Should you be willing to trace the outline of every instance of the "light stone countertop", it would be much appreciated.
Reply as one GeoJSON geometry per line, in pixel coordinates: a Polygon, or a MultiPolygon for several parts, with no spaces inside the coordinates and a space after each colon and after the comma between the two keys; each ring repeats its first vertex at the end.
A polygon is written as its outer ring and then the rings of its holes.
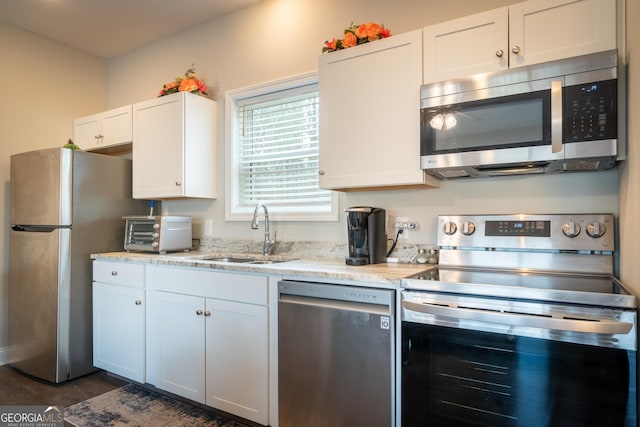
{"type": "Polygon", "coordinates": [[[274,255],[264,256],[260,254],[236,253],[197,250],[189,252],[176,252],[164,254],[159,254],[135,252],[113,252],[92,254],[91,258],[96,260],[126,262],[133,262],[199,268],[207,268],[224,271],[255,273],[270,275],[281,275],[285,278],[312,278],[316,280],[355,282],[362,282],[369,285],[387,287],[399,287],[401,279],[417,274],[435,267],[435,265],[423,264],[395,263],[387,263],[358,266],[346,265],[344,259],[326,258],[318,258],[308,259],[274,255]],[[225,262],[202,259],[221,256],[234,257],[249,257],[264,261],[281,261],[272,263],[262,264],[225,262]]]}

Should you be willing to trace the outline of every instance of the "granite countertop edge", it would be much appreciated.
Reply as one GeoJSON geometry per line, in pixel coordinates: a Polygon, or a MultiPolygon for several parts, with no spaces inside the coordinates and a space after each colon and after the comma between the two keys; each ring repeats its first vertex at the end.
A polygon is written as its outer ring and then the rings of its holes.
{"type": "Polygon", "coordinates": [[[112,252],[91,254],[91,259],[106,261],[129,262],[196,268],[213,269],[219,271],[224,271],[246,273],[258,273],[268,275],[281,275],[286,278],[299,277],[307,277],[317,279],[362,282],[396,286],[400,285],[402,279],[434,268],[436,265],[422,264],[396,263],[386,263],[357,266],[346,265],[344,259],[326,258],[319,258],[309,259],[271,255],[267,256],[243,253],[214,252],[198,250],[189,252],[176,252],[164,254],[158,254],[138,252],[112,252]],[[202,258],[223,257],[245,257],[249,256],[258,260],[265,260],[278,261],[270,264],[258,264],[223,262],[204,259],[202,258]]]}

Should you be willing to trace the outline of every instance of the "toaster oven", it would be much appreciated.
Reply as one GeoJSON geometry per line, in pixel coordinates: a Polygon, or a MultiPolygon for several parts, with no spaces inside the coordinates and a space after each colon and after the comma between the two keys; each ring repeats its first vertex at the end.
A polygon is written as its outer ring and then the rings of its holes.
{"type": "Polygon", "coordinates": [[[185,216],[172,216],[161,215],[157,216],[131,216],[123,217],[126,221],[124,244],[125,251],[145,251],[163,254],[169,251],[189,250],[192,245],[192,218],[185,216]]]}

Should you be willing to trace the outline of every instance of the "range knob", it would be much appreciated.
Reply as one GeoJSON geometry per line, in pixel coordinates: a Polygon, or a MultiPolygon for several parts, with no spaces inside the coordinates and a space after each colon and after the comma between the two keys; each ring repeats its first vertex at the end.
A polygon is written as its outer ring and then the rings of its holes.
{"type": "Polygon", "coordinates": [[[457,230],[457,226],[454,222],[450,221],[448,221],[444,224],[443,229],[443,231],[445,235],[454,235],[457,230]]]}
{"type": "Polygon", "coordinates": [[[565,223],[563,224],[562,229],[564,235],[571,238],[575,237],[580,234],[581,230],[581,229],[580,225],[576,222],[572,220],[565,223]]]}
{"type": "Polygon", "coordinates": [[[475,224],[473,222],[467,221],[462,222],[461,231],[462,234],[467,236],[471,235],[475,232],[476,228],[475,224]]]}
{"type": "Polygon", "coordinates": [[[586,226],[586,231],[589,236],[593,238],[598,238],[605,234],[606,230],[606,229],[605,225],[599,222],[595,221],[590,223],[586,226]]]}

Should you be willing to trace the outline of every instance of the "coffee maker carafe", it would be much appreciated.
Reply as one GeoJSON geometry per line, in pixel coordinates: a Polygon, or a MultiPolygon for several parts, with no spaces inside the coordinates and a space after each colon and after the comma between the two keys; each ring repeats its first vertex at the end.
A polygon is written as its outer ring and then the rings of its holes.
{"type": "Polygon", "coordinates": [[[346,264],[351,265],[359,265],[383,263],[386,262],[386,240],[385,225],[386,219],[385,210],[381,208],[371,207],[352,207],[344,210],[347,214],[348,242],[349,254],[346,260],[346,264]]]}

